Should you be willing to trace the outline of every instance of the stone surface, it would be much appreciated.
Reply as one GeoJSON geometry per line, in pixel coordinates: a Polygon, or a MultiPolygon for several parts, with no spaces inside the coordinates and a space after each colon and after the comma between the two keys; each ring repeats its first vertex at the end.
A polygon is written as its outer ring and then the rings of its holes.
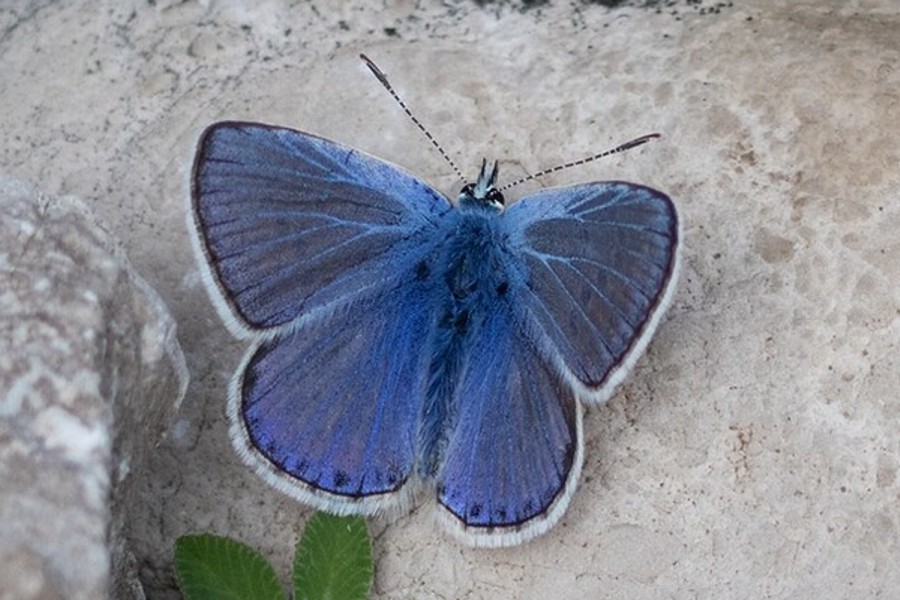
{"type": "Polygon", "coordinates": [[[187,370],[175,337],[174,323],[159,296],[133,271],[116,242],[78,199],[45,197],[28,185],[0,176],[0,388],[3,392],[0,408],[0,599],[18,600],[62,598],[74,600],[104,598],[113,585],[116,598],[140,598],[130,552],[124,543],[123,528],[133,503],[132,480],[143,472],[187,385],[187,370]]]}
{"type": "Polygon", "coordinates": [[[171,547],[178,535],[197,530],[231,535],[263,550],[288,580],[291,550],[307,513],[248,474],[229,446],[223,412],[227,383],[244,346],[231,340],[205,296],[183,224],[186,181],[198,133],[214,119],[239,118],[296,126],[397,162],[453,196],[459,182],[358,61],[361,50],[377,61],[423,121],[470,177],[483,157],[500,159],[503,180],[599,151],[637,135],[658,130],[664,138],[639,150],[511,190],[512,199],[540,186],[616,177],[667,190],[683,212],[685,248],[683,278],[676,298],[647,355],[610,403],[586,416],[586,461],[581,485],[561,525],[530,545],[495,552],[463,548],[434,531],[427,505],[393,523],[375,520],[376,598],[864,598],[897,596],[900,513],[900,366],[900,242],[900,184],[900,9],[895,0],[766,0],[645,3],[611,10],[598,3],[417,3],[304,3],[211,1],[154,3],[26,2],[0,13],[0,164],[51,192],[79,194],[125,240],[131,258],[174,310],[193,377],[189,395],[167,442],[153,456],[153,476],[143,480],[128,534],[150,597],[172,599],[171,547]]]}

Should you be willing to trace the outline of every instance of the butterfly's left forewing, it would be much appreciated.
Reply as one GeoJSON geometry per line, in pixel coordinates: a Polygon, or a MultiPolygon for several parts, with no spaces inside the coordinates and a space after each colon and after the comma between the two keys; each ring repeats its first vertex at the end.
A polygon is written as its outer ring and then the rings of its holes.
{"type": "Polygon", "coordinates": [[[368,514],[405,505],[415,487],[411,485],[417,458],[417,437],[428,364],[427,345],[432,322],[434,278],[408,273],[408,280],[398,289],[368,301],[361,308],[328,318],[311,321],[287,334],[273,339],[260,338],[250,349],[232,384],[228,410],[233,443],[245,461],[274,487],[307,504],[338,514],[368,514]]]}
{"type": "Polygon", "coordinates": [[[245,337],[261,331],[273,334],[396,287],[401,274],[410,272],[441,240],[437,230],[452,206],[443,196],[400,169],[351,148],[292,129],[247,122],[220,122],[209,127],[200,139],[192,174],[192,211],[196,235],[192,238],[203,257],[216,306],[233,333],[245,337]]]}

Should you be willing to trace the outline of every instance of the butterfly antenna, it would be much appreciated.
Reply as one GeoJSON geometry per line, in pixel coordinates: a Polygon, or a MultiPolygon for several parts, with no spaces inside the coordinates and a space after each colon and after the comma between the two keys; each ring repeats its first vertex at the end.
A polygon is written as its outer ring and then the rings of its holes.
{"type": "Polygon", "coordinates": [[[412,113],[406,104],[400,97],[388,80],[384,72],[370,59],[364,54],[359,55],[369,69],[398,104],[409,118],[427,138],[462,181],[467,181],[460,170],[432,135],[412,113]]]}
{"type": "Polygon", "coordinates": [[[534,179],[569,168],[582,165],[611,155],[623,152],[646,143],[662,136],[657,133],[652,133],[631,140],[615,147],[589,157],[555,166],[524,177],[502,186],[497,190],[500,192],[534,179]]]}

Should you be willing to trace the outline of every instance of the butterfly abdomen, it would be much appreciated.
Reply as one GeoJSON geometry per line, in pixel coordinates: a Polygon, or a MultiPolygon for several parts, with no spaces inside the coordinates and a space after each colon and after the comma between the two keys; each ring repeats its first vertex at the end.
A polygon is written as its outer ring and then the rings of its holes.
{"type": "Polygon", "coordinates": [[[433,477],[440,467],[443,450],[455,424],[456,412],[453,399],[460,375],[468,359],[466,352],[471,338],[479,335],[489,315],[494,299],[507,293],[508,283],[501,269],[497,269],[496,254],[501,251],[500,238],[496,231],[495,214],[462,214],[455,233],[451,238],[442,263],[440,286],[442,303],[434,324],[434,333],[431,344],[431,360],[428,373],[428,383],[421,424],[420,439],[421,472],[424,477],[433,477]]]}

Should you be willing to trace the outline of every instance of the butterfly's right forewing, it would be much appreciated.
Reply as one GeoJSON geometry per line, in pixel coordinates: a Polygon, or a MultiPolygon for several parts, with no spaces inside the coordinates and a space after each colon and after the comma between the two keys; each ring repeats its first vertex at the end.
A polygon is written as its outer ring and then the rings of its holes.
{"type": "Polygon", "coordinates": [[[512,205],[504,216],[510,251],[517,257],[523,284],[512,289],[519,322],[543,349],[550,360],[556,363],[583,400],[605,401],[645,347],[672,295],[678,271],[679,224],[674,205],[667,196],[651,188],[623,182],[601,182],[543,191],[512,205]]]}

